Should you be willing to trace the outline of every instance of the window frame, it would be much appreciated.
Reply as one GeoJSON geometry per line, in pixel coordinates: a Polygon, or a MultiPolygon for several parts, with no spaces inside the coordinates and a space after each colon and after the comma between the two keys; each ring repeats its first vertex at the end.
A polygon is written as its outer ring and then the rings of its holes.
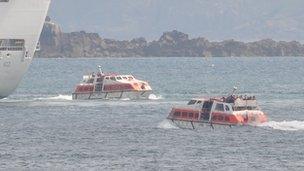
{"type": "Polygon", "coordinates": [[[225,112],[224,104],[222,103],[216,103],[214,110],[220,112],[225,112]],[[222,106],[221,107],[219,110],[218,106],[222,106]]]}

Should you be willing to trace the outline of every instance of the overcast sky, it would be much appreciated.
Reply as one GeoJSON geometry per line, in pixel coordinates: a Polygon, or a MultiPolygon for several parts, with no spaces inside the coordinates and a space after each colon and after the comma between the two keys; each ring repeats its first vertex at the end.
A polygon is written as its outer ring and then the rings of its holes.
{"type": "Polygon", "coordinates": [[[191,37],[201,36],[215,40],[230,39],[232,38],[242,40],[253,40],[265,38],[272,38],[282,40],[304,40],[304,13],[303,15],[304,0],[84,0],[53,0],[50,11],[50,15],[62,28],[65,32],[84,30],[90,32],[98,32],[103,37],[119,39],[129,39],[137,37],[145,37],[148,39],[157,39],[164,31],[168,31],[176,29],[185,33],[189,33],[191,37]]]}

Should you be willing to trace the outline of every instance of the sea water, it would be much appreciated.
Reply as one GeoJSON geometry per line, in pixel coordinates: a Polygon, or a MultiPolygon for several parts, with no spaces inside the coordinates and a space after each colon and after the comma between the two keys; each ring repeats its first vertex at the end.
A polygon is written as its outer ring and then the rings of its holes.
{"type": "Polygon", "coordinates": [[[16,92],[8,98],[0,100],[0,169],[34,169],[81,170],[85,169],[102,170],[260,170],[304,170],[304,164],[304,58],[274,58],[212,58],[208,60],[201,58],[127,58],[73,59],[35,59],[28,72],[16,92]],[[234,86],[238,86],[238,92],[256,96],[262,109],[269,115],[269,122],[256,127],[228,127],[213,129],[209,127],[193,130],[180,129],[165,120],[172,107],[186,104],[191,97],[228,95],[232,90],[234,86]],[[83,74],[97,71],[97,65],[101,65],[105,72],[114,72],[126,74],[132,74],[137,78],[148,81],[154,89],[154,93],[149,100],[139,101],[133,101],[126,99],[110,101],[73,101],[71,95],[75,86],[82,78],[83,74]]]}

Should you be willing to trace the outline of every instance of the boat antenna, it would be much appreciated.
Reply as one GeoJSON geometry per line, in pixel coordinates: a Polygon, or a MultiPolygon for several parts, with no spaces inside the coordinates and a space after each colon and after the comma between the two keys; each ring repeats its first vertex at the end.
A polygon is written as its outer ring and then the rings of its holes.
{"type": "Polygon", "coordinates": [[[103,74],[102,67],[100,64],[98,67],[100,74],[103,74]]]}

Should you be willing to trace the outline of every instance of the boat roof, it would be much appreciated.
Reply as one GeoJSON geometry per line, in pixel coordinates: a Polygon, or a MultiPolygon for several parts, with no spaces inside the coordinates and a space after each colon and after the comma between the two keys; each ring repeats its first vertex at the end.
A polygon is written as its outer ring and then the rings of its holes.
{"type": "Polygon", "coordinates": [[[94,74],[96,73],[91,73],[83,76],[93,77],[91,76],[96,77],[94,76],[101,77],[118,77],[116,76],[120,77],[118,76],[123,77],[135,77],[133,75],[129,74],[124,74],[110,73],[101,73],[103,74],[99,73],[94,74]]]}
{"type": "Polygon", "coordinates": [[[190,99],[192,100],[203,101],[208,101],[206,100],[210,101],[208,100],[219,101],[223,101],[222,98],[223,97],[199,97],[195,98],[190,99]]]}
{"type": "Polygon", "coordinates": [[[193,98],[190,100],[201,101],[215,101],[225,103],[230,103],[237,107],[250,106],[258,106],[257,100],[256,100],[255,96],[250,96],[234,95],[230,95],[232,96],[224,97],[203,97],[193,98]]]}

